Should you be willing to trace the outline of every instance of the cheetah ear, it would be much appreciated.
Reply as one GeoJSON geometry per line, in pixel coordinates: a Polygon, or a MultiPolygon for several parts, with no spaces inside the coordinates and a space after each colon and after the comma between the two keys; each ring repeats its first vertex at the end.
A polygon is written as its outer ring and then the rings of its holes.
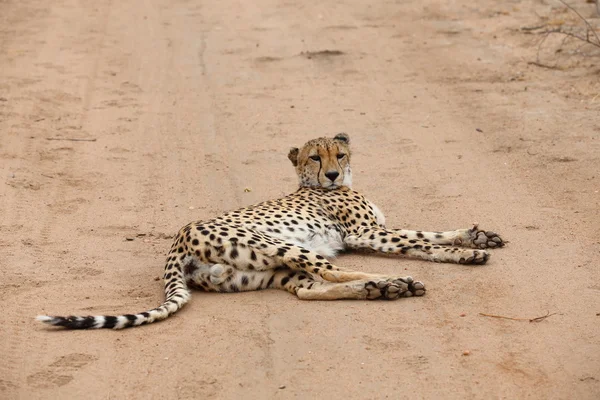
{"type": "Polygon", "coordinates": [[[338,133],[334,138],[334,140],[337,140],[342,142],[348,145],[350,144],[350,140],[348,135],[345,133],[338,133]]]}
{"type": "Polygon", "coordinates": [[[295,147],[293,148],[291,148],[288,154],[288,157],[294,166],[297,166],[298,164],[298,159],[299,149],[295,147]]]}

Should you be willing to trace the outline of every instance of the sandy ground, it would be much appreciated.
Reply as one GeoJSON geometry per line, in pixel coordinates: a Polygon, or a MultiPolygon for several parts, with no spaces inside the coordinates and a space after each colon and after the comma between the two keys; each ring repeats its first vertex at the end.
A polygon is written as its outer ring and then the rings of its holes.
{"type": "MultiPolygon", "coordinates": [[[[0,271],[0,356],[0,399],[184,399],[188,398],[473,399],[596,399],[600,397],[600,53],[589,46],[578,49],[551,36],[536,55],[541,36],[533,27],[577,24],[577,19],[554,1],[276,1],[31,1],[0,0],[0,271]],[[169,237],[187,222],[294,191],[296,182],[286,149],[312,138],[344,131],[353,139],[355,186],[385,211],[390,226],[438,231],[469,226],[473,221],[501,233],[510,245],[495,252],[486,267],[470,267],[360,254],[340,256],[337,264],[374,272],[410,274],[428,284],[427,297],[391,302],[302,302],[282,290],[225,295],[195,292],[189,306],[165,322],[126,331],[56,331],[33,321],[36,314],[94,314],[142,311],[161,303],[163,258],[170,245],[169,237]],[[554,313],[540,322],[483,317],[479,312],[526,319],[554,313]],[[536,60],[553,68],[529,64],[536,60]]],[[[598,27],[593,5],[578,1],[578,10],[598,27]]]]}

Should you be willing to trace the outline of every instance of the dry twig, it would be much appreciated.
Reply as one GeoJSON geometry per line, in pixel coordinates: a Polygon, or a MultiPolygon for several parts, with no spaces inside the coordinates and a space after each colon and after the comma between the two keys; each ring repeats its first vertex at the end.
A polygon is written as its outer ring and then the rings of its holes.
{"type": "MultiPolygon", "coordinates": [[[[553,29],[548,29],[537,33],[544,35],[544,36],[538,45],[537,53],[535,62],[531,62],[528,64],[550,69],[558,69],[557,64],[553,65],[546,64],[540,61],[540,53],[543,45],[550,35],[555,34],[565,35],[556,53],[561,52],[564,45],[568,38],[573,38],[583,42],[582,46],[578,47],[576,51],[577,51],[582,47],[589,44],[600,49],[600,38],[596,30],[587,19],[582,16],[576,9],[563,0],[559,0],[562,4],[575,14],[585,24],[585,35],[576,31],[576,27],[572,27],[566,28],[561,26],[553,29]]],[[[535,26],[533,27],[524,27],[520,29],[523,31],[529,33],[540,28],[540,26],[535,26]]]]}
{"type": "Polygon", "coordinates": [[[89,139],[83,138],[64,138],[54,137],[52,138],[46,138],[47,140],[66,141],[77,141],[94,142],[98,139],[94,138],[89,139]]]}
{"type": "Polygon", "coordinates": [[[586,31],[586,40],[588,43],[596,45],[598,47],[600,47],[600,39],[594,28],[591,25],[579,12],[563,0],[559,0],[560,2],[576,14],[586,25],[587,26],[586,31]],[[589,31],[591,31],[594,35],[596,39],[596,43],[591,42],[587,36],[589,35],[589,31]]]}
{"type": "Polygon", "coordinates": [[[560,70],[561,68],[555,65],[554,66],[550,65],[547,65],[536,61],[532,61],[528,62],[528,64],[533,65],[540,67],[549,69],[553,69],[560,70]]]}
{"type": "Polygon", "coordinates": [[[479,313],[479,315],[487,317],[502,319],[507,319],[509,320],[520,321],[539,322],[553,315],[557,314],[558,313],[554,313],[550,314],[548,311],[547,314],[543,316],[532,318],[520,318],[510,317],[499,315],[489,314],[483,313],[479,313]]]}

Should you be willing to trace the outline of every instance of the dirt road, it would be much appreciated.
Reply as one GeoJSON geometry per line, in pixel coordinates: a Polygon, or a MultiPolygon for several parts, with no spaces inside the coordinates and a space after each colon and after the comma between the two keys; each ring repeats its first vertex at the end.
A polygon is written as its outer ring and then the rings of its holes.
{"type": "MultiPolygon", "coordinates": [[[[165,399],[298,398],[302,399],[463,398],[599,399],[600,395],[600,103],[599,56],[588,46],[569,56],[555,51],[557,42],[545,42],[541,56],[556,69],[533,65],[541,36],[524,27],[576,20],[558,2],[434,1],[220,1],[0,1],[0,271],[0,340],[0,399],[165,399]],[[429,230],[468,228],[473,221],[501,233],[510,243],[481,268],[366,255],[342,255],[336,263],[373,272],[410,274],[428,284],[427,297],[391,302],[302,302],[285,292],[271,291],[226,295],[195,292],[191,304],[166,322],[124,331],[55,331],[32,320],[36,314],[95,314],[142,311],[162,302],[162,264],[173,233],[187,222],[295,191],[296,180],[286,150],[314,137],[344,131],[353,141],[354,188],[367,194],[386,214],[389,226],[429,230]],[[554,314],[539,322],[483,317],[479,312],[522,319],[554,314]]],[[[592,5],[581,1],[577,8],[597,26],[592,5]]]]}

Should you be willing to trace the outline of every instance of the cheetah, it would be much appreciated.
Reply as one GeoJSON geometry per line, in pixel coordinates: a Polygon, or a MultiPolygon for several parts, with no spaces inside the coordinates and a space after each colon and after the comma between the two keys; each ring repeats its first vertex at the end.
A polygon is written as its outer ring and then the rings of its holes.
{"type": "Polygon", "coordinates": [[[383,214],[377,206],[352,189],[350,140],[348,134],[340,133],[331,138],[319,138],[308,141],[303,147],[290,149],[288,156],[296,170],[300,188],[288,196],[228,212],[214,219],[189,223],[178,232],[167,256],[164,277],[165,300],[160,306],[145,312],[115,316],[38,316],[38,320],[51,325],[72,329],[103,328],[119,329],[147,324],[165,319],[179,310],[190,300],[192,287],[211,292],[237,292],[273,288],[285,290],[304,300],[371,299],[394,299],[425,295],[425,285],[408,276],[384,275],[361,272],[334,265],[328,259],[345,249],[369,249],[377,252],[402,255],[424,260],[465,264],[485,264],[490,256],[486,248],[502,247],[505,243],[495,232],[479,230],[477,225],[471,228],[445,232],[429,232],[386,228],[383,214]]]}

